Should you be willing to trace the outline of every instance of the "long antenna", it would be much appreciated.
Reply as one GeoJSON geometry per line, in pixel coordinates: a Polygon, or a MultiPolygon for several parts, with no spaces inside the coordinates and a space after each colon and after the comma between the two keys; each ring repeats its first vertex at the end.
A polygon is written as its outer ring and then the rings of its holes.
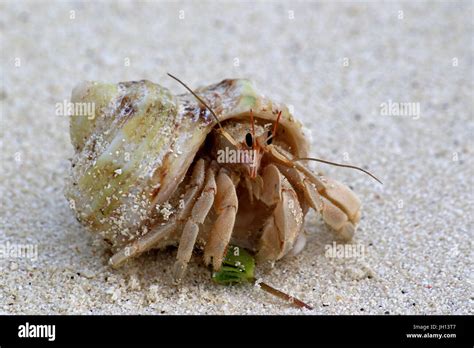
{"type": "Polygon", "coordinates": [[[354,169],[361,171],[370,176],[374,179],[381,184],[383,184],[379,179],[369,172],[359,167],[351,165],[347,165],[328,161],[316,158],[308,158],[304,157],[306,158],[296,158],[291,160],[291,161],[295,161],[310,160],[319,162],[323,163],[340,167],[342,167],[354,169]]]}
{"type": "Polygon", "coordinates": [[[228,140],[236,147],[238,143],[233,139],[231,135],[225,131],[222,125],[219,120],[218,116],[215,113],[202,98],[198,96],[195,92],[182,81],[178,78],[169,73],[166,74],[178,82],[184,87],[200,102],[208,109],[215,119],[220,128],[221,131],[228,140]]]}

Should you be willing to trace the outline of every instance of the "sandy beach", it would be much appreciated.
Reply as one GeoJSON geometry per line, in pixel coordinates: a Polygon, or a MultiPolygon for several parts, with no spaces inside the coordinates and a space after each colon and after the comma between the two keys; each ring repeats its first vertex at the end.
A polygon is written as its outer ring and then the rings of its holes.
{"type": "Polygon", "coordinates": [[[471,1],[435,2],[217,2],[86,2],[2,1],[0,5],[0,50],[1,54],[0,123],[0,314],[440,314],[474,314],[473,280],[473,130],[473,5],[471,1]],[[297,309],[251,285],[227,287],[213,283],[199,256],[193,256],[187,276],[179,288],[173,285],[170,273],[177,250],[151,251],[115,271],[107,263],[111,253],[99,238],[87,232],[76,220],[63,194],[73,151],[69,135],[69,117],[55,115],[55,105],[69,100],[73,87],[83,80],[115,82],[148,79],[181,94],[184,90],[165,74],[175,73],[193,87],[207,85],[228,78],[251,78],[264,93],[291,106],[295,116],[311,131],[312,156],[361,166],[382,178],[383,185],[356,171],[318,164],[313,167],[351,186],[363,202],[362,220],[352,243],[362,254],[352,257],[333,257],[326,252],[337,241],[314,213],[307,215],[305,229],[310,239],[302,253],[276,262],[274,267],[257,268],[257,277],[279,289],[300,298],[314,307],[313,311],[297,309]],[[14,251],[22,246],[30,248],[26,255],[14,251]],[[399,110],[401,104],[411,107],[405,114],[399,110]]]}

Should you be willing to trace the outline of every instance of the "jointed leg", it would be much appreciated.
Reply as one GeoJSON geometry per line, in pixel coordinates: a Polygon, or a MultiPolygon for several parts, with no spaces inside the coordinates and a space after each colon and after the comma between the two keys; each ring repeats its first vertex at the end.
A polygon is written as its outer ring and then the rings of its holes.
{"type": "Polygon", "coordinates": [[[292,183],[295,177],[299,186],[304,192],[305,198],[312,208],[321,214],[324,221],[330,226],[332,231],[340,238],[346,240],[350,240],[355,232],[356,226],[360,218],[360,203],[358,199],[352,191],[344,185],[332,179],[323,179],[327,187],[321,193],[317,190],[315,185],[305,176],[293,168],[287,168],[285,173],[289,173],[287,176],[293,178],[292,183]]]}
{"type": "Polygon", "coordinates": [[[217,214],[217,218],[215,222],[205,246],[204,253],[204,261],[206,265],[212,264],[213,270],[217,271],[221,267],[225,252],[231,237],[235,221],[236,214],[238,209],[238,201],[235,186],[232,180],[222,168],[217,177],[217,183],[216,181],[217,190],[214,203],[214,208],[217,214]]]}
{"type": "Polygon", "coordinates": [[[360,219],[360,202],[353,192],[343,184],[331,179],[326,179],[328,185],[326,190],[320,194],[314,184],[305,180],[304,182],[307,199],[310,203],[312,207],[320,213],[326,223],[330,226],[337,236],[345,240],[351,240],[354,234],[357,224],[360,219]]]}
{"type": "Polygon", "coordinates": [[[178,222],[182,220],[189,215],[194,200],[204,184],[205,172],[205,161],[201,159],[196,162],[196,163],[193,169],[191,182],[189,188],[186,192],[184,198],[184,208],[180,211],[164,225],[158,225],[145,235],[135,240],[119,251],[110,258],[109,262],[114,268],[119,266],[128,259],[140,254],[150,249],[162,240],[166,238],[178,228],[178,222]]]}
{"type": "Polygon", "coordinates": [[[321,212],[323,208],[323,201],[321,196],[309,180],[301,173],[297,169],[285,166],[280,164],[276,164],[281,173],[288,179],[295,189],[302,193],[304,200],[308,202],[311,207],[318,212],[322,213],[321,212]]]}
{"type": "Polygon", "coordinates": [[[294,167],[289,167],[283,163],[277,163],[278,167],[284,172],[291,182],[296,182],[300,189],[304,191],[306,199],[310,206],[321,214],[324,221],[328,224],[338,237],[347,240],[351,239],[355,231],[357,224],[360,219],[360,202],[356,195],[346,186],[339,182],[328,178],[318,178],[305,167],[298,163],[295,163],[294,167]]]}
{"type": "Polygon", "coordinates": [[[276,205],[272,215],[267,220],[264,225],[263,232],[260,241],[259,250],[256,256],[258,260],[278,260],[287,254],[292,248],[303,226],[303,214],[297,194],[289,182],[279,171],[275,165],[270,164],[265,168],[263,173],[264,189],[261,199],[264,203],[270,206],[276,205]]]}
{"type": "Polygon", "coordinates": [[[186,270],[187,265],[191,257],[199,230],[199,225],[203,223],[214,202],[214,197],[216,193],[215,168],[209,167],[206,173],[206,182],[202,192],[192,209],[190,218],[186,223],[180,239],[177,255],[177,260],[175,263],[173,270],[173,276],[176,283],[180,282],[186,270]]]}

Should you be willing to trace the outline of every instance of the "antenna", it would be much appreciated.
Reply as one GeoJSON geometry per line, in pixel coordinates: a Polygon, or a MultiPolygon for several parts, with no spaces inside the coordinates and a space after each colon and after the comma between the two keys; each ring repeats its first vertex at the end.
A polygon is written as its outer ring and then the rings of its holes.
{"type": "Polygon", "coordinates": [[[350,165],[341,164],[324,160],[316,158],[296,158],[294,159],[290,160],[294,162],[297,161],[310,160],[319,162],[323,163],[340,167],[342,167],[354,169],[361,171],[370,176],[374,179],[381,184],[383,184],[379,179],[369,172],[365,170],[362,168],[356,166],[350,165]]]}
{"type": "Polygon", "coordinates": [[[178,78],[169,73],[166,74],[178,82],[183,86],[200,102],[208,109],[215,119],[220,128],[220,130],[225,137],[235,146],[239,146],[236,140],[232,138],[232,137],[229,133],[225,131],[221,123],[220,122],[218,117],[212,109],[208,106],[206,102],[193,91],[183,82],[178,78]]]}

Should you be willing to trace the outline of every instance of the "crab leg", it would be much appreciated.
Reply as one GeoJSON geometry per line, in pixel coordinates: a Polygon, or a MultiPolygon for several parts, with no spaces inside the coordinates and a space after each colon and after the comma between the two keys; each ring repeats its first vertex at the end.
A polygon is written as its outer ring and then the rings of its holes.
{"type": "MultiPolygon", "coordinates": [[[[318,178],[305,167],[300,164],[290,162],[296,165],[292,168],[286,164],[278,163],[277,165],[293,183],[303,190],[306,200],[313,209],[320,213],[323,219],[331,228],[337,236],[345,240],[349,240],[353,237],[357,224],[360,219],[360,201],[354,193],[345,185],[335,180],[327,178],[318,178]]],[[[284,156],[279,153],[277,154],[283,157],[284,156]]]]}
{"type": "Polygon", "coordinates": [[[218,174],[216,183],[217,189],[214,204],[214,208],[217,214],[217,218],[210,234],[204,250],[204,261],[206,265],[212,264],[213,270],[216,271],[220,269],[226,250],[230,240],[233,229],[238,208],[238,200],[235,186],[232,180],[228,175],[225,170],[221,169],[218,174]]]}
{"type": "Polygon", "coordinates": [[[326,188],[326,186],[322,180],[321,180],[309,170],[298,162],[293,162],[289,159],[287,154],[283,153],[283,151],[278,149],[274,146],[269,146],[269,153],[278,163],[288,167],[297,169],[304,174],[309,180],[315,184],[318,191],[324,191],[326,188]]]}
{"type": "Polygon", "coordinates": [[[263,177],[264,185],[263,192],[261,199],[266,205],[271,206],[276,205],[272,215],[267,220],[264,225],[263,232],[260,241],[259,250],[256,256],[257,260],[277,260],[283,257],[291,250],[301,231],[303,226],[303,213],[297,195],[295,191],[287,179],[283,176],[275,165],[271,164],[264,168],[263,177]]]}
{"type": "Polygon", "coordinates": [[[190,218],[186,223],[182,234],[180,240],[177,255],[177,260],[175,263],[173,270],[173,276],[176,283],[180,282],[185,272],[193,251],[197,236],[199,232],[199,225],[203,223],[211,208],[214,202],[214,198],[217,190],[215,178],[215,170],[212,166],[207,169],[206,176],[206,182],[202,192],[192,209],[190,218]]]}
{"type": "Polygon", "coordinates": [[[205,161],[201,159],[197,161],[192,173],[192,177],[190,187],[185,193],[183,209],[174,216],[170,221],[163,225],[158,225],[149,232],[140,238],[137,239],[120,250],[110,258],[109,262],[113,267],[117,267],[127,260],[144,252],[150,249],[160,241],[166,238],[178,228],[179,222],[189,216],[194,200],[204,184],[205,172],[205,161]]]}

